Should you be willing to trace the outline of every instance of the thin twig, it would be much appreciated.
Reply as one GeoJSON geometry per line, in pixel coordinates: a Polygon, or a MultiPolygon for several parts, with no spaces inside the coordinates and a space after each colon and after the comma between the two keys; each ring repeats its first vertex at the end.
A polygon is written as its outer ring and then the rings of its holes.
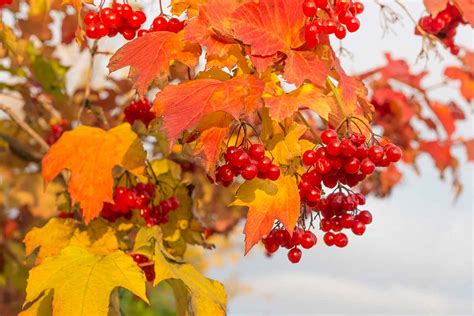
{"type": "Polygon", "coordinates": [[[25,122],[18,117],[11,108],[5,105],[0,103],[0,110],[5,112],[15,123],[32,137],[40,146],[45,152],[49,150],[49,146],[43,138],[32,128],[25,122]]]}
{"type": "Polygon", "coordinates": [[[96,39],[93,44],[93,46],[90,50],[91,57],[90,60],[89,67],[85,84],[83,100],[82,104],[78,112],[77,119],[79,125],[81,124],[81,120],[82,114],[84,110],[88,104],[91,91],[91,84],[93,73],[94,62],[94,58],[97,53],[98,46],[98,42],[96,39]]]}

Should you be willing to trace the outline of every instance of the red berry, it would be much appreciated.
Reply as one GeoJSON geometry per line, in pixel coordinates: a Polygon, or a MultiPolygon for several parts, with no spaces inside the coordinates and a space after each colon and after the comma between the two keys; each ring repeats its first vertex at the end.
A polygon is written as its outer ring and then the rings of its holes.
{"type": "Polygon", "coordinates": [[[279,245],[274,238],[268,238],[264,240],[264,244],[265,248],[268,253],[274,253],[279,249],[279,245]]]}
{"type": "Polygon", "coordinates": [[[156,277],[155,274],[154,265],[148,265],[150,266],[145,266],[142,268],[145,274],[147,281],[152,282],[155,278],[156,277]]]}
{"type": "Polygon", "coordinates": [[[131,6],[127,4],[122,4],[122,9],[117,11],[121,16],[121,17],[125,19],[129,19],[132,15],[133,14],[133,10],[131,6]]]}
{"type": "Polygon", "coordinates": [[[326,232],[324,235],[323,239],[326,245],[329,246],[333,246],[335,242],[335,236],[334,234],[330,232],[326,232]]]}
{"type": "Polygon", "coordinates": [[[258,161],[257,166],[260,172],[265,173],[267,172],[272,165],[272,163],[271,159],[267,157],[263,157],[262,159],[258,161]]]}
{"type": "Polygon", "coordinates": [[[329,154],[332,156],[336,157],[340,155],[342,151],[342,144],[340,140],[339,139],[335,139],[328,144],[326,148],[328,154],[329,154]]]}
{"type": "Polygon", "coordinates": [[[317,7],[322,8],[326,8],[328,5],[328,0],[315,0],[315,2],[317,6],[317,7]]]}
{"type": "Polygon", "coordinates": [[[308,150],[303,154],[303,158],[302,159],[305,165],[309,166],[314,164],[315,163],[317,158],[316,153],[312,150],[308,150]]]}
{"type": "Polygon", "coordinates": [[[353,17],[347,22],[346,26],[348,31],[352,33],[352,32],[356,32],[360,27],[360,20],[355,17],[353,17]]]}
{"type": "Polygon", "coordinates": [[[335,35],[337,38],[342,40],[343,39],[346,37],[346,28],[342,25],[341,24],[337,26],[335,33],[335,35]]]}
{"type": "Polygon", "coordinates": [[[303,4],[303,12],[305,15],[306,16],[310,18],[311,17],[315,16],[318,8],[314,0],[306,0],[303,4]]]}
{"type": "Polygon", "coordinates": [[[320,138],[323,144],[327,145],[338,138],[337,132],[335,130],[331,129],[326,129],[328,130],[325,130],[321,133],[320,138]]]}
{"type": "Polygon", "coordinates": [[[341,231],[343,227],[341,221],[337,218],[333,218],[331,221],[331,230],[337,232],[341,231]]]}
{"type": "Polygon", "coordinates": [[[132,254],[132,259],[138,264],[144,263],[149,261],[148,257],[142,254],[134,254],[133,256],[132,254]]]}
{"type": "Polygon", "coordinates": [[[167,30],[171,32],[177,33],[183,29],[184,25],[181,21],[175,18],[171,18],[168,22],[168,25],[167,30]]]}
{"type": "Polygon", "coordinates": [[[301,246],[306,249],[309,249],[313,247],[317,242],[317,237],[310,231],[305,231],[302,236],[301,241],[301,246]]]}
{"type": "Polygon", "coordinates": [[[353,5],[357,14],[361,14],[364,10],[364,6],[363,3],[359,2],[355,2],[353,5]]]}
{"type": "Polygon", "coordinates": [[[134,39],[136,34],[136,30],[129,28],[123,28],[125,29],[121,29],[120,32],[122,35],[126,40],[130,40],[134,39]]]}
{"type": "Polygon", "coordinates": [[[368,154],[370,159],[375,163],[380,162],[382,159],[384,155],[384,151],[382,147],[378,145],[374,145],[369,149],[368,154]]]}
{"type": "Polygon", "coordinates": [[[262,159],[265,155],[265,148],[263,145],[259,144],[254,144],[250,146],[249,150],[249,154],[252,159],[257,160],[257,161],[262,159]]]}
{"type": "Polygon", "coordinates": [[[218,175],[221,180],[225,182],[230,181],[232,181],[235,175],[230,165],[222,165],[218,170],[218,175]]]}
{"type": "Polygon", "coordinates": [[[376,167],[374,163],[368,158],[367,158],[363,160],[362,161],[360,164],[360,170],[363,174],[368,175],[372,174],[375,170],[376,167]]]}
{"type": "Polygon", "coordinates": [[[275,181],[280,177],[280,169],[275,165],[273,163],[265,173],[266,177],[270,180],[275,181]]]}
{"type": "Polygon", "coordinates": [[[341,223],[342,227],[348,229],[352,228],[353,224],[355,220],[355,217],[349,214],[344,214],[341,218],[341,223]]]}
{"type": "Polygon", "coordinates": [[[141,23],[142,18],[143,18],[141,14],[137,12],[133,12],[129,18],[127,18],[127,22],[128,26],[132,29],[137,29],[141,26],[142,22],[141,23]]]}
{"type": "Polygon", "coordinates": [[[95,23],[93,23],[86,26],[86,36],[89,38],[94,39],[98,38],[98,31],[97,27],[95,23]]]}
{"type": "Polygon", "coordinates": [[[373,218],[371,213],[369,211],[365,210],[363,211],[361,211],[357,216],[357,220],[358,220],[363,223],[367,225],[372,223],[373,218]]]}
{"type": "Polygon", "coordinates": [[[357,151],[357,147],[349,140],[351,139],[343,139],[341,143],[341,152],[343,156],[347,157],[351,157],[355,155],[357,151]]]}
{"type": "Polygon", "coordinates": [[[355,157],[351,157],[347,159],[344,164],[344,171],[349,174],[354,174],[358,172],[360,167],[360,161],[355,157]]]}
{"type": "Polygon", "coordinates": [[[88,25],[100,22],[99,16],[96,13],[92,12],[88,12],[84,17],[83,22],[84,20],[84,24],[88,26],[88,25]]]}
{"type": "Polygon", "coordinates": [[[320,222],[320,229],[325,232],[329,232],[331,229],[331,220],[326,218],[323,218],[320,222]]]}
{"type": "Polygon", "coordinates": [[[168,22],[165,17],[161,16],[159,16],[155,18],[152,23],[152,30],[155,31],[166,31],[168,27],[168,22]]]}
{"type": "Polygon", "coordinates": [[[142,23],[146,22],[146,16],[144,12],[140,10],[138,11],[136,11],[136,13],[139,18],[138,21],[139,19],[140,24],[144,24],[142,23]]]}
{"type": "Polygon", "coordinates": [[[288,258],[291,263],[297,263],[301,260],[302,252],[299,248],[296,247],[289,250],[288,254],[288,258]]]}
{"type": "Polygon", "coordinates": [[[386,151],[386,155],[389,160],[394,163],[399,161],[401,159],[402,153],[401,149],[397,146],[395,145],[391,145],[386,151]]]}
{"type": "Polygon", "coordinates": [[[248,164],[250,165],[245,166],[241,172],[242,177],[246,180],[250,180],[254,179],[257,175],[258,174],[258,170],[257,166],[253,164],[248,164]]]}
{"type": "Polygon", "coordinates": [[[360,221],[358,221],[356,220],[353,224],[352,229],[351,227],[352,232],[356,235],[363,235],[366,229],[366,228],[365,224],[360,221]]]}
{"type": "Polygon", "coordinates": [[[334,243],[337,247],[342,248],[346,247],[348,243],[348,239],[346,235],[343,233],[339,233],[334,235],[334,243]]]}
{"type": "Polygon", "coordinates": [[[110,28],[114,29],[118,29],[121,25],[121,18],[116,12],[112,11],[108,14],[103,16],[103,20],[106,25],[110,28]]]}
{"type": "Polygon", "coordinates": [[[308,191],[307,191],[305,195],[305,199],[309,202],[314,205],[320,200],[320,190],[318,189],[312,189],[308,191]]]}
{"type": "Polygon", "coordinates": [[[232,166],[239,168],[241,168],[250,163],[250,158],[249,156],[244,150],[240,149],[235,152],[235,153],[231,158],[229,162],[232,166]]]}
{"type": "Polygon", "coordinates": [[[336,11],[338,11],[339,12],[348,10],[350,6],[350,1],[352,0],[337,0],[335,1],[335,5],[336,11]]]}
{"type": "Polygon", "coordinates": [[[332,167],[331,165],[331,161],[327,158],[323,157],[319,158],[318,158],[315,164],[315,167],[317,172],[322,175],[326,174],[330,172],[332,167]]]}
{"type": "Polygon", "coordinates": [[[318,28],[315,24],[311,23],[305,27],[305,40],[308,47],[309,48],[315,48],[319,43],[319,37],[318,28]]]}

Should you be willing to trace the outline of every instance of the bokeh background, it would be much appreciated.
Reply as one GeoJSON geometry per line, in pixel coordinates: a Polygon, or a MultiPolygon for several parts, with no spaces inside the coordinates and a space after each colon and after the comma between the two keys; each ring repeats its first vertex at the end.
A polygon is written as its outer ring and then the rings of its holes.
{"type": "MultiPolygon", "coordinates": [[[[465,189],[456,201],[449,174],[442,180],[432,161],[427,156],[419,158],[420,176],[411,167],[402,166],[403,180],[393,191],[390,197],[382,199],[368,198],[367,207],[374,215],[374,221],[363,236],[350,238],[348,247],[341,249],[323,246],[321,237],[316,247],[303,253],[302,261],[296,265],[289,263],[283,250],[268,259],[261,249],[253,249],[250,254],[234,263],[224,263],[222,267],[210,269],[208,276],[227,282],[229,288],[237,287],[237,295],[232,298],[229,305],[229,315],[294,315],[335,314],[365,315],[371,313],[380,314],[449,315],[473,315],[473,232],[474,171],[473,164],[468,164],[462,147],[457,155],[461,158],[460,176],[465,189]]],[[[457,60],[441,47],[439,58],[432,52],[428,60],[417,58],[422,46],[421,38],[414,35],[414,25],[394,2],[386,1],[402,18],[400,22],[390,26],[391,32],[381,28],[380,7],[373,1],[362,1],[367,8],[361,17],[361,29],[344,40],[342,45],[349,53],[341,57],[344,66],[350,74],[358,74],[385,64],[384,52],[390,52],[393,58],[406,60],[415,71],[427,70],[432,74],[423,81],[427,86],[441,82],[445,66],[458,64],[457,60]]],[[[453,84],[434,91],[430,95],[441,101],[458,100],[465,110],[474,108],[456,96],[457,84],[453,84]]],[[[457,125],[457,135],[471,138],[474,134],[474,122],[472,112],[467,111],[471,118],[457,125]]],[[[456,39],[461,45],[472,50],[474,40],[472,30],[463,27],[456,39]]],[[[403,1],[416,19],[425,13],[422,0],[403,1]]],[[[243,235],[237,234],[237,238],[243,239],[243,235]]]]}

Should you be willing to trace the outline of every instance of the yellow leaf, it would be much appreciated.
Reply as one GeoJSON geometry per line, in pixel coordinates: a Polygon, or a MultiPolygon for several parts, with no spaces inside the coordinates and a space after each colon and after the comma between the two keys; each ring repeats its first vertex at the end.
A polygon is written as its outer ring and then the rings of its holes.
{"type": "Polygon", "coordinates": [[[246,246],[245,247],[245,254],[258,242],[270,232],[276,220],[280,221],[290,233],[292,233],[300,213],[300,199],[295,177],[289,176],[281,176],[277,181],[272,181],[257,179],[251,181],[247,181],[240,186],[236,194],[236,199],[231,205],[247,206],[249,209],[247,215],[247,220],[244,229],[246,246]]]}
{"type": "Polygon", "coordinates": [[[80,202],[86,224],[100,214],[104,202],[113,203],[113,181],[112,170],[116,165],[121,166],[136,175],[140,175],[143,171],[143,163],[145,156],[139,137],[131,130],[130,125],[125,123],[106,131],[99,128],[83,126],[65,133],[50,149],[43,159],[42,164],[42,173],[47,183],[57,176],[63,169],[71,170],[71,177],[67,187],[73,202],[80,202]]]}
{"type": "Polygon", "coordinates": [[[75,221],[70,219],[65,219],[53,218],[41,228],[32,228],[27,234],[24,239],[24,242],[26,247],[25,251],[27,256],[31,255],[35,249],[39,248],[37,259],[39,262],[44,258],[58,255],[62,249],[68,245],[75,230],[75,221]]]}
{"type": "Polygon", "coordinates": [[[26,292],[26,304],[32,302],[48,290],[54,290],[53,305],[53,315],[80,316],[96,316],[107,315],[111,291],[118,287],[122,287],[130,291],[148,303],[145,286],[145,277],[142,271],[130,256],[121,251],[117,251],[111,254],[103,256],[94,254],[83,248],[76,246],[69,246],[64,248],[59,256],[45,259],[41,264],[35,267],[30,272],[26,292]]]}
{"type": "Polygon", "coordinates": [[[201,4],[205,3],[205,0],[171,0],[171,12],[175,15],[181,15],[185,10],[188,17],[193,17],[197,16],[199,12],[197,7],[201,4]]]}
{"type": "Polygon", "coordinates": [[[79,14],[81,13],[82,9],[82,3],[91,4],[93,3],[93,0],[62,0],[62,5],[70,5],[74,7],[78,13],[79,14]]]}
{"type": "Polygon", "coordinates": [[[48,316],[52,315],[52,303],[53,293],[50,289],[49,291],[45,291],[45,292],[40,298],[35,301],[24,310],[19,313],[18,316],[48,316]]]}
{"type": "Polygon", "coordinates": [[[159,227],[155,226],[151,228],[142,228],[137,235],[135,245],[135,251],[149,255],[153,253],[152,257],[155,264],[155,272],[156,276],[154,282],[155,286],[164,281],[168,281],[173,287],[177,287],[178,291],[175,291],[177,308],[181,315],[210,315],[214,316],[221,315],[225,315],[227,298],[223,285],[219,282],[206,278],[191,265],[184,263],[176,263],[167,259],[167,255],[163,253],[162,240],[162,236],[159,227]]]}
{"type": "Polygon", "coordinates": [[[81,246],[87,248],[91,252],[95,254],[104,255],[112,253],[114,251],[119,249],[119,242],[115,233],[115,231],[106,221],[102,219],[95,220],[88,225],[87,224],[86,230],[82,231],[80,229],[76,229],[76,230],[70,241],[70,245],[81,246]]]}
{"type": "Polygon", "coordinates": [[[179,165],[179,164],[167,159],[162,159],[164,160],[155,160],[151,163],[153,171],[156,176],[158,176],[169,173],[173,179],[180,179],[181,175],[181,169],[179,165]]]}
{"type": "Polygon", "coordinates": [[[7,55],[11,57],[16,63],[20,64],[24,61],[28,45],[28,41],[21,39],[17,39],[12,29],[10,28],[2,22],[0,22],[0,40],[1,48],[6,51],[7,55]]]}
{"type": "Polygon", "coordinates": [[[268,145],[273,156],[276,162],[286,165],[290,164],[293,159],[302,155],[302,148],[299,142],[299,140],[307,130],[306,126],[295,123],[293,123],[285,135],[282,134],[276,135],[268,145]]]}

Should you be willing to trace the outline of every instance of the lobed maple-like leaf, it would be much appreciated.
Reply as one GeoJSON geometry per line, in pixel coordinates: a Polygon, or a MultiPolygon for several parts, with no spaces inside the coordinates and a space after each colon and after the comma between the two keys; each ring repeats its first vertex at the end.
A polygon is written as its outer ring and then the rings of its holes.
{"type": "Polygon", "coordinates": [[[307,79],[317,86],[324,86],[328,74],[328,70],[325,62],[321,60],[316,52],[312,51],[295,51],[291,50],[288,54],[284,70],[284,76],[287,81],[296,85],[299,86],[307,79]]]}
{"type": "Polygon", "coordinates": [[[154,80],[158,84],[162,84],[167,82],[170,71],[170,66],[178,61],[191,68],[197,65],[201,51],[198,45],[191,44],[183,40],[182,36],[182,32],[178,33],[162,31],[158,32],[150,32],[126,44],[117,51],[112,57],[108,65],[110,72],[112,72],[125,67],[130,66],[129,76],[138,92],[143,97],[154,80]]]}
{"type": "Polygon", "coordinates": [[[279,121],[281,121],[292,116],[297,111],[302,108],[308,108],[312,110],[325,120],[328,120],[330,110],[335,107],[333,98],[326,97],[321,90],[309,84],[305,84],[291,93],[285,93],[280,89],[273,89],[273,91],[267,91],[263,96],[265,106],[269,108],[269,114],[272,119],[279,121]]]}
{"type": "Polygon", "coordinates": [[[241,76],[225,81],[221,81],[213,79],[199,79],[191,81],[178,85],[169,85],[157,94],[153,106],[154,111],[159,115],[163,117],[163,128],[167,133],[171,144],[175,141],[184,130],[194,127],[203,117],[214,112],[223,111],[228,113],[237,119],[244,113],[251,113],[261,106],[261,94],[263,90],[263,83],[259,80],[252,76],[241,76]]]}
{"type": "Polygon", "coordinates": [[[250,45],[252,55],[265,56],[273,55],[279,51],[286,52],[293,48],[297,48],[303,45],[304,41],[301,34],[306,19],[302,9],[303,0],[261,0],[257,2],[250,2],[242,5],[232,13],[232,23],[235,37],[247,45],[250,45]]]}
{"type": "Polygon", "coordinates": [[[154,262],[155,275],[154,286],[164,281],[168,282],[171,286],[175,295],[177,312],[178,315],[226,315],[226,308],[227,298],[224,286],[219,282],[205,277],[190,264],[168,260],[172,259],[162,245],[163,236],[159,227],[155,226],[150,228],[142,228],[137,234],[134,247],[134,252],[142,253],[152,258],[154,262]]]}
{"type": "Polygon", "coordinates": [[[113,203],[113,184],[112,169],[116,166],[120,166],[136,175],[140,175],[143,171],[143,166],[145,155],[139,138],[131,129],[130,125],[125,123],[107,131],[99,128],[82,126],[65,133],[50,149],[43,159],[42,164],[42,173],[46,184],[53,179],[64,169],[68,169],[72,173],[67,187],[73,203],[80,202],[86,223],[98,216],[101,211],[104,202],[113,203]]]}
{"type": "Polygon", "coordinates": [[[457,67],[447,67],[445,70],[445,75],[449,78],[461,81],[461,93],[466,100],[470,102],[474,99],[474,74],[457,67]]]}
{"type": "Polygon", "coordinates": [[[219,159],[219,157],[225,146],[224,140],[227,138],[229,131],[229,127],[212,127],[202,132],[199,141],[201,145],[198,150],[195,151],[195,154],[200,155],[204,168],[208,174],[214,174],[216,166],[216,164],[219,159]]]}
{"type": "Polygon", "coordinates": [[[433,159],[437,168],[441,171],[443,171],[454,164],[454,159],[451,154],[452,142],[448,141],[443,142],[437,141],[428,141],[426,142],[420,142],[420,150],[429,154],[433,159]]]}
{"type": "Polygon", "coordinates": [[[274,159],[274,163],[285,165],[290,165],[292,160],[297,157],[301,157],[306,150],[314,148],[315,145],[308,141],[300,138],[306,133],[308,129],[306,126],[295,123],[293,123],[288,129],[285,133],[275,135],[269,143],[268,147],[274,159]]]}
{"type": "Polygon", "coordinates": [[[195,19],[191,20],[184,30],[184,39],[190,42],[197,43],[207,48],[207,55],[225,56],[235,42],[233,38],[233,31],[231,27],[230,17],[233,11],[239,6],[239,2],[235,0],[208,0],[207,2],[199,6],[199,16],[195,19]]]}
{"type": "Polygon", "coordinates": [[[111,291],[119,286],[129,290],[144,301],[148,302],[145,286],[146,281],[144,274],[130,256],[121,251],[116,251],[107,255],[97,255],[90,252],[86,249],[78,246],[68,246],[61,251],[59,256],[46,258],[41,264],[30,270],[26,291],[26,304],[33,302],[49,291],[53,289],[53,315],[88,316],[92,315],[99,316],[108,314],[111,291]]]}
{"type": "Polygon", "coordinates": [[[245,253],[247,254],[250,249],[271,231],[275,221],[279,220],[292,235],[292,233],[300,212],[300,199],[295,178],[291,176],[281,176],[278,180],[273,182],[267,180],[257,179],[243,183],[239,188],[236,194],[236,200],[230,205],[244,206],[248,207],[247,219],[244,229],[245,237],[245,253]]]}

